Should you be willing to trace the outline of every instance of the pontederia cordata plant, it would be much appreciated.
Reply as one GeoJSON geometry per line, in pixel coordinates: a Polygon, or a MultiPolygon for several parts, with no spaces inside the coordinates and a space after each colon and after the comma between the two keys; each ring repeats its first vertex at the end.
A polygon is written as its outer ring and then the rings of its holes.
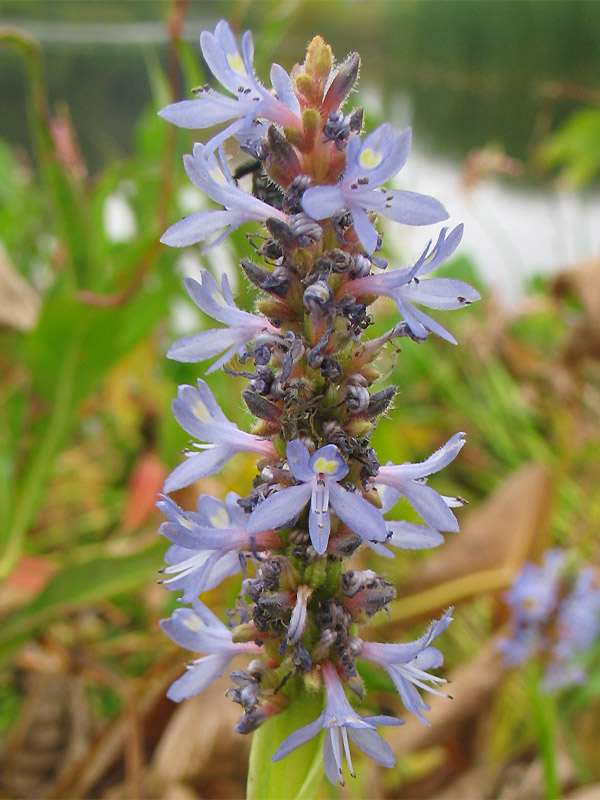
{"type": "Polygon", "coordinates": [[[250,656],[249,664],[232,672],[230,696],[244,711],[236,729],[246,734],[284,711],[290,731],[267,755],[275,763],[323,732],[323,765],[330,782],[342,781],[344,757],[352,774],[351,742],[382,766],[392,767],[395,757],[376,727],[402,723],[390,716],[360,716],[345,692],[361,701],[365,690],[355,661],[367,660],[388,671],[407,710],[424,720],[427,707],[418,690],[436,692],[443,679],[428,672],[443,663],[440,651],[431,644],[451,621],[449,610],[417,640],[400,644],[363,641],[357,628],[394,601],[395,586],[372,570],[349,569],[348,561],[362,545],[389,559],[396,549],[434,548],[443,542],[442,532],[459,530],[452,508],[462,501],[440,495],[426,481],[456,458],[465,441],[458,432],[424,462],[380,465],[369,442],[378,417],[389,408],[396,387],[370,390],[380,374],[373,362],[388,343],[404,336],[423,343],[432,332],[453,343],[455,338],[423,309],[459,309],[480,298],[464,281],[429,276],[452,255],[461,240],[462,226],[442,229],[414,264],[392,270],[379,254],[383,242],[375,224],[379,216],[410,226],[432,225],[448,218],[445,208],[431,196],[385,188],[409,158],[411,130],[395,133],[387,122],[363,137],[363,109],[340,110],[357,79],[361,59],[355,52],[336,66],[329,46],[318,36],[309,44],[305,62],[288,73],[275,63],[271,70],[272,90],[262,85],[254,74],[252,35],[245,33],[240,50],[227,23],[221,20],[213,33],[201,33],[201,46],[206,63],[228,94],[203,87],[193,99],[167,106],[160,115],[179,126],[194,129],[222,127],[206,144],[197,144],[183,162],[189,178],[219,206],[197,212],[168,228],[161,241],[177,247],[203,243],[204,251],[247,222],[263,222],[264,234],[250,239],[256,259],[242,258],[241,268],[260,293],[255,314],[237,308],[226,276],[218,284],[208,272],[184,282],[191,299],[218,324],[174,343],[168,357],[185,362],[213,361],[206,374],[218,368],[249,379],[242,398],[257,421],[248,433],[226,418],[206,382],[181,386],[172,407],[176,420],[195,442],[165,483],[166,494],[220,470],[238,452],[257,455],[257,475],[242,497],[231,492],[224,502],[201,494],[196,511],[182,510],[167,496],[159,503],[167,519],[159,530],[172,544],[166,554],[166,587],[181,592],[183,604],[162,627],[181,647],[202,654],[168,690],[176,702],[202,691],[239,653],[250,656]],[[202,594],[238,572],[242,575],[241,591],[225,625],[202,603],[202,594]],[[373,320],[368,310],[381,294],[394,299],[402,317],[386,334],[370,339],[366,333],[373,320]],[[252,194],[243,190],[229,168],[227,155],[238,151],[253,164],[252,194]],[[421,523],[386,518],[400,497],[404,497],[422,519],[421,523]],[[302,712],[308,698],[322,698],[322,712],[304,724],[302,712]]]}

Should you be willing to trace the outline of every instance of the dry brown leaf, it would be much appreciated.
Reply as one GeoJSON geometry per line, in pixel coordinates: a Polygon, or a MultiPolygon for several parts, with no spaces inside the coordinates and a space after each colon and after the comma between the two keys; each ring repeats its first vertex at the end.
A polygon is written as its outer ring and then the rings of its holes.
{"type": "Polygon", "coordinates": [[[600,797],[600,783],[596,783],[578,788],[566,795],[565,800],[598,800],[600,797]]]}
{"type": "Polygon", "coordinates": [[[89,719],[81,681],[75,677],[58,674],[30,673],[27,677],[31,684],[28,695],[17,722],[11,734],[4,756],[2,782],[9,796],[15,798],[37,798],[45,796],[51,785],[75,763],[87,749],[89,738],[89,719]]]}
{"type": "Polygon", "coordinates": [[[206,774],[219,770],[219,759],[215,757],[217,752],[226,751],[233,752],[242,763],[246,762],[250,741],[236,734],[233,730],[240,715],[239,709],[235,704],[224,699],[224,695],[231,682],[227,676],[223,676],[204,691],[201,696],[195,696],[178,706],[171,718],[156,749],[150,767],[150,781],[164,787],[177,783],[200,782],[205,785],[206,774]]]}
{"type": "MultiPolygon", "coordinates": [[[[505,780],[497,796],[499,800],[544,800],[547,796],[545,789],[544,772],[543,764],[539,759],[530,763],[515,765],[506,770],[504,776],[505,780]]],[[[558,751],[556,765],[559,785],[563,791],[573,786],[576,781],[576,774],[572,763],[564,752],[558,751]]],[[[595,800],[600,796],[596,795],[595,800]]]]}
{"type": "Polygon", "coordinates": [[[436,612],[458,602],[484,593],[503,590],[508,587],[524,561],[535,557],[547,545],[547,525],[550,513],[552,492],[548,472],[539,464],[529,464],[508,477],[482,505],[462,517],[460,533],[448,535],[444,546],[420,566],[399,592],[399,597],[406,599],[392,607],[390,623],[382,623],[383,628],[424,615],[431,616],[436,612]]]}
{"type": "Polygon", "coordinates": [[[585,357],[591,356],[596,358],[600,357],[600,259],[596,258],[582,263],[574,268],[562,272],[553,280],[553,288],[556,295],[562,296],[571,292],[576,296],[581,305],[583,312],[583,317],[579,325],[574,328],[566,347],[563,357],[566,363],[576,362],[585,357]]]}
{"type": "Polygon", "coordinates": [[[18,274],[4,250],[0,246],[0,325],[26,332],[31,330],[36,325],[40,307],[40,300],[37,294],[22,276],[18,274]]]}
{"type": "Polygon", "coordinates": [[[476,767],[464,772],[442,788],[437,790],[435,794],[435,800],[471,800],[493,800],[498,778],[498,768],[476,767]]]}

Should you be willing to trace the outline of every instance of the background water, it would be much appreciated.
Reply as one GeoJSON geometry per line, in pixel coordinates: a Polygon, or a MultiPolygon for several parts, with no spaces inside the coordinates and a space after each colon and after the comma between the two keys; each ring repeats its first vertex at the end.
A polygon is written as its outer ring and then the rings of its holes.
{"type": "MultiPolygon", "coordinates": [[[[191,2],[188,8],[184,37],[195,46],[199,31],[212,25],[221,15],[256,32],[258,73],[266,77],[266,66],[274,58],[290,69],[289,53],[301,53],[306,41],[318,31],[330,42],[339,58],[355,48],[362,54],[365,78],[359,89],[370,120],[391,119],[397,127],[412,124],[416,148],[399,183],[443,198],[453,218],[466,221],[464,252],[473,255],[483,275],[505,298],[512,297],[531,273],[558,269],[596,254],[600,246],[600,201],[595,191],[584,196],[559,190],[537,172],[533,156],[542,137],[557,126],[597,88],[600,71],[600,4],[592,2],[447,2],[340,2],[191,2]],[[474,149],[493,147],[524,163],[519,179],[485,178],[469,191],[461,189],[464,160],[474,149]]],[[[170,4],[148,2],[122,3],[21,2],[4,2],[4,22],[25,28],[43,43],[51,100],[67,102],[90,172],[128,153],[135,120],[152,101],[147,70],[148,59],[165,60],[165,20],[170,4]]],[[[0,50],[0,136],[29,148],[23,97],[26,89],[22,63],[16,53],[0,50]]],[[[190,87],[181,87],[182,98],[190,87]]]]}

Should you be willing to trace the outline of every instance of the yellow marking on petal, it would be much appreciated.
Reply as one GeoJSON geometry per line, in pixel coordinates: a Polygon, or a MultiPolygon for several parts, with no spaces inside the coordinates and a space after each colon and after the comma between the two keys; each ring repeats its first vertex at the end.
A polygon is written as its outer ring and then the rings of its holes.
{"type": "Polygon", "coordinates": [[[193,631],[198,631],[204,628],[205,626],[201,619],[195,615],[193,616],[186,616],[183,622],[184,626],[193,631]]]}
{"type": "Polygon", "coordinates": [[[195,404],[193,408],[193,413],[196,418],[200,421],[206,424],[212,421],[212,418],[208,409],[206,405],[202,401],[198,400],[195,404]]]}
{"type": "Polygon", "coordinates": [[[190,520],[185,517],[186,516],[180,515],[178,513],[177,518],[179,524],[186,528],[186,529],[191,530],[193,526],[190,520]]]}
{"type": "Polygon", "coordinates": [[[242,76],[246,76],[246,72],[245,67],[241,56],[237,53],[233,54],[228,54],[227,58],[229,65],[233,71],[242,76]]]}
{"type": "Polygon", "coordinates": [[[323,457],[318,458],[314,465],[314,470],[319,473],[331,474],[335,473],[338,468],[338,462],[334,460],[329,460],[323,457]]]}
{"type": "Polygon", "coordinates": [[[371,169],[377,167],[381,163],[382,157],[381,153],[368,148],[362,152],[359,159],[359,162],[363,167],[371,169]]]}
{"type": "Polygon", "coordinates": [[[221,509],[217,512],[209,516],[210,525],[214,528],[223,528],[230,524],[230,517],[225,509],[221,509]]]}
{"type": "Polygon", "coordinates": [[[215,292],[211,294],[211,296],[212,300],[219,305],[223,307],[228,308],[227,302],[226,301],[222,294],[218,292],[215,292]]]}
{"type": "Polygon", "coordinates": [[[227,181],[222,171],[218,168],[214,168],[209,170],[209,174],[213,181],[218,184],[223,185],[227,185],[227,181]]]}

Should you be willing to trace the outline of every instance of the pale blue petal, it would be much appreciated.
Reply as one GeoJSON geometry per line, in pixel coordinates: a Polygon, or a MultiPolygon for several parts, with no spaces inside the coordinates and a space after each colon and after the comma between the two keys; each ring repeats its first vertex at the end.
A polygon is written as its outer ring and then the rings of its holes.
{"type": "Polygon", "coordinates": [[[186,129],[201,129],[210,127],[240,116],[240,107],[237,100],[214,92],[208,92],[195,99],[185,100],[168,105],[159,111],[158,115],[179,127],[186,129]]]}
{"type": "Polygon", "coordinates": [[[428,525],[440,531],[457,532],[459,528],[457,520],[439,494],[429,486],[411,481],[407,481],[402,488],[403,494],[428,525]]]}
{"type": "Polygon", "coordinates": [[[448,218],[448,213],[442,204],[433,197],[412,192],[397,190],[385,191],[385,205],[381,207],[372,206],[380,213],[390,219],[404,224],[417,226],[435,223],[448,218]]]}
{"type": "Polygon", "coordinates": [[[341,186],[335,185],[333,186],[327,186],[309,187],[304,193],[302,197],[302,206],[305,212],[313,219],[319,220],[335,216],[340,211],[345,207],[345,200],[341,186]]]}
{"type": "Polygon", "coordinates": [[[379,509],[358,494],[346,490],[333,481],[330,484],[330,502],[337,516],[353,530],[366,540],[376,540],[385,542],[387,535],[386,523],[379,509]]]}
{"type": "Polygon", "coordinates": [[[395,762],[395,756],[386,741],[373,730],[348,728],[348,736],[361,750],[367,756],[380,765],[388,768],[393,766],[395,762]]]}
{"type": "Polygon", "coordinates": [[[386,715],[378,715],[374,716],[367,716],[362,719],[367,722],[373,725],[398,726],[403,725],[405,721],[397,718],[386,715]]]}
{"type": "MultiPolygon", "coordinates": [[[[397,471],[402,478],[415,479],[422,478],[438,472],[442,470],[454,460],[466,442],[466,434],[463,432],[456,432],[447,442],[424,461],[415,463],[407,463],[390,468],[397,471]]],[[[387,467],[381,468],[386,471],[387,467]]]]}
{"type": "Polygon", "coordinates": [[[178,645],[193,652],[202,653],[214,653],[223,649],[224,644],[231,646],[231,633],[225,625],[211,612],[204,605],[199,614],[188,608],[177,608],[169,619],[160,620],[160,625],[164,632],[178,645]]]}
{"type": "Polygon", "coordinates": [[[202,692],[209,684],[223,673],[231,660],[231,654],[226,655],[213,655],[205,657],[187,669],[183,676],[174,682],[167,692],[167,697],[176,703],[202,692]]]}
{"type": "Polygon", "coordinates": [[[422,723],[429,727],[430,723],[426,719],[421,712],[429,710],[430,706],[423,701],[418,691],[402,674],[400,670],[390,665],[388,671],[400,696],[401,701],[407,710],[417,716],[422,723]]]}
{"type": "Polygon", "coordinates": [[[341,781],[341,775],[340,768],[336,762],[333,745],[333,737],[339,737],[339,731],[336,727],[326,730],[323,748],[323,763],[326,776],[330,782],[334,785],[341,781]]]}
{"type": "Polygon", "coordinates": [[[182,247],[197,243],[203,240],[231,224],[236,226],[242,223],[238,212],[221,209],[219,210],[208,210],[197,212],[184,218],[170,226],[160,238],[161,243],[174,247],[182,247]]]}
{"type": "Polygon", "coordinates": [[[429,255],[429,246],[424,252],[415,266],[417,269],[415,274],[419,277],[432,271],[447,260],[454,252],[462,239],[464,228],[464,224],[459,224],[446,236],[448,228],[443,228],[434,247],[433,252],[429,255]]]}
{"type": "Polygon", "coordinates": [[[381,163],[368,174],[369,181],[369,185],[373,187],[379,186],[387,181],[397,174],[406,163],[410,150],[412,132],[410,128],[406,128],[401,133],[394,137],[393,141],[385,158],[381,163]]]}
{"type": "Polygon", "coordinates": [[[222,302],[222,291],[218,286],[211,274],[205,270],[201,270],[201,283],[191,278],[184,278],[184,285],[190,297],[199,308],[214,319],[227,324],[231,322],[231,312],[237,312],[237,316],[241,313],[235,306],[233,302],[226,305],[222,302]]]}
{"type": "Polygon", "coordinates": [[[330,533],[330,523],[331,525],[329,510],[325,510],[321,513],[317,514],[311,502],[309,517],[309,533],[312,545],[316,552],[321,554],[326,551],[330,533]]]}
{"type": "Polygon", "coordinates": [[[402,287],[401,292],[402,297],[408,301],[424,305],[430,308],[449,310],[461,308],[482,298],[478,291],[464,281],[446,278],[432,278],[409,283],[402,287]]]}
{"type": "Polygon", "coordinates": [[[427,549],[439,546],[444,542],[444,538],[440,532],[430,526],[417,524],[404,521],[386,521],[387,529],[393,533],[387,543],[392,546],[402,549],[412,550],[427,549]]]}
{"type": "Polygon", "coordinates": [[[379,237],[376,229],[370,220],[365,210],[358,205],[352,204],[350,207],[352,215],[354,229],[357,236],[368,254],[372,254],[376,249],[379,237]]]}
{"type": "Polygon", "coordinates": [[[271,759],[273,763],[278,761],[285,757],[294,750],[319,734],[323,726],[323,713],[316,720],[296,730],[281,743],[271,759]]]}
{"type": "Polygon", "coordinates": [[[310,453],[304,444],[299,439],[294,439],[287,444],[286,451],[286,455],[290,470],[295,479],[304,482],[312,480],[315,475],[309,465],[310,459],[310,453]]]}
{"type": "Polygon", "coordinates": [[[288,487],[273,493],[258,505],[251,514],[248,523],[247,529],[249,533],[257,533],[261,531],[280,527],[289,522],[301,512],[309,500],[312,492],[311,483],[288,487]]]}
{"type": "Polygon", "coordinates": [[[190,485],[199,479],[218,472],[230,458],[231,452],[226,448],[219,445],[213,448],[196,453],[190,456],[171,473],[167,478],[164,485],[163,491],[167,493],[173,492],[190,485]]]}
{"type": "Polygon", "coordinates": [[[293,90],[290,77],[286,71],[278,64],[274,63],[271,68],[270,74],[271,82],[279,100],[291,110],[294,114],[299,115],[301,110],[299,102],[293,90]]]}
{"type": "Polygon", "coordinates": [[[239,330],[224,328],[201,331],[197,333],[180,339],[173,343],[166,354],[169,359],[185,363],[194,363],[202,361],[217,355],[227,348],[233,346],[237,349],[243,349],[248,337],[241,334],[239,330]]]}

